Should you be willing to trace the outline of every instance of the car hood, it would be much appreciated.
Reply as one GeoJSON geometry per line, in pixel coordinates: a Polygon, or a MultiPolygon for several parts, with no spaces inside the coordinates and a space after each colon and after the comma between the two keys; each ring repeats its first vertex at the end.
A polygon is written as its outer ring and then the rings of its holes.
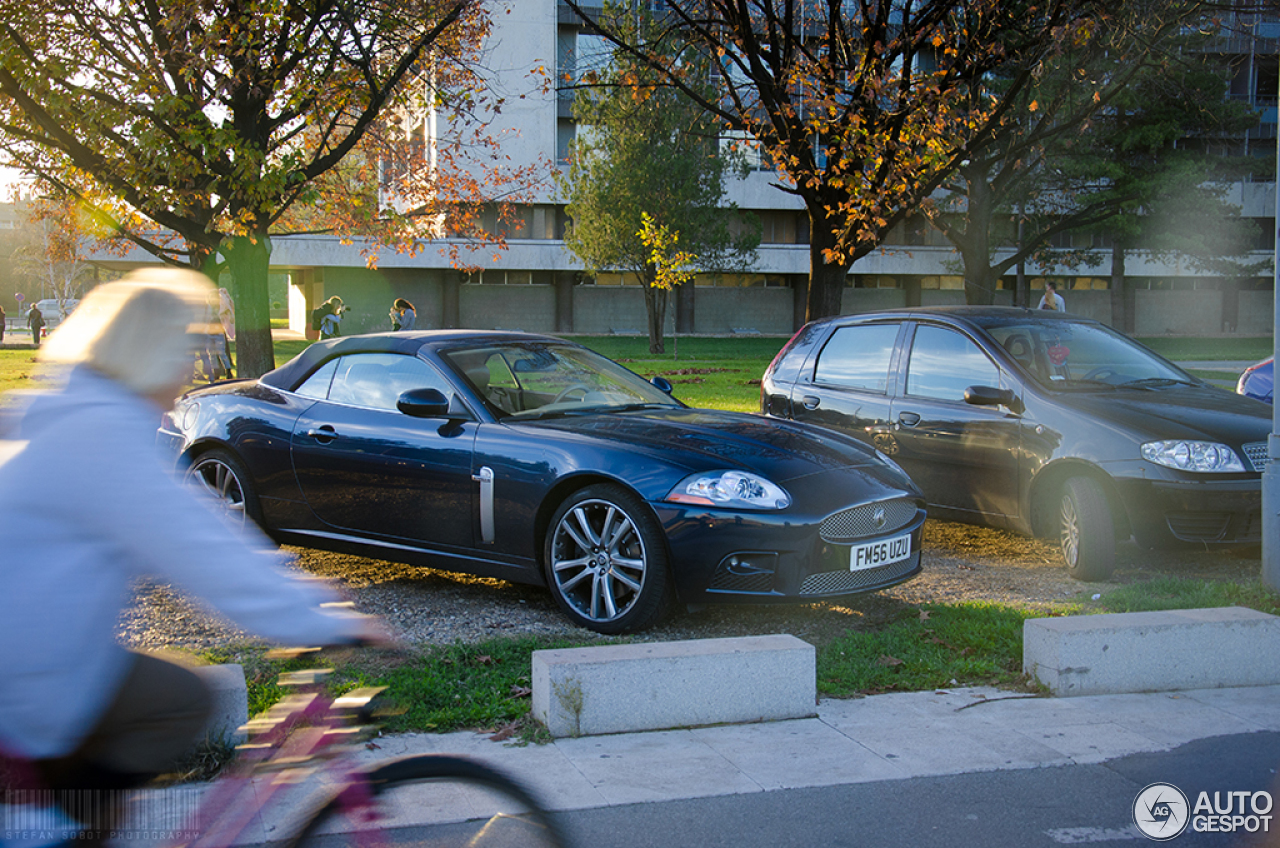
{"type": "Polygon", "coordinates": [[[1223,390],[1207,386],[1171,386],[1145,390],[1129,389],[1081,394],[1064,393],[1060,396],[1065,403],[1093,417],[1119,425],[1145,438],[1173,439],[1180,438],[1217,441],[1237,445],[1266,440],[1271,429],[1272,410],[1267,404],[1223,390]]]}
{"type": "Polygon", "coordinates": [[[887,467],[870,447],[842,434],[751,414],[707,410],[674,408],[670,409],[575,415],[509,425],[562,431],[658,454],[668,461],[678,458],[672,454],[684,453],[691,469],[716,467],[739,468],[755,471],[780,482],[839,468],[876,466],[887,467]]]}

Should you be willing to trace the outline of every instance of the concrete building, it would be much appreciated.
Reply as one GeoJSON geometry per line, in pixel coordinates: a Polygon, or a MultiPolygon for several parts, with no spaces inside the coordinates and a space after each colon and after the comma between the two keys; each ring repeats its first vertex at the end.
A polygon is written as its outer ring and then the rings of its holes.
{"type": "MultiPolygon", "coordinates": [[[[388,329],[387,309],[395,297],[405,297],[417,305],[419,327],[513,328],[564,334],[642,333],[646,323],[642,290],[618,273],[589,278],[561,241],[567,216],[549,178],[520,210],[521,225],[509,234],[506,249],[429,244],[415,254],[380,250],[374,271],[367,266],[367,246],[314,235],[273,239],[272,270],[289,274],[289,319],[294,329],[306,330],[311,306],[336,293],[353,309],[344,320],[344,332],[388,329]],[[459,272],[447,250],[452,246],[481,272],[459,272]]],[[[583,31],[572,11],[557,0],[493,0],[495,27],[486,50],[491,87],[508,99],[493,126],[505,155],[517,163],[563,161],[575,132],[569,93],[541,86],[540,68],[550,72],[553,80],[582,73],[607,53],[599,41],[583,31]]],[[[754,212],[764,225],[758,263],[750,275],[701,276],[695,285],[692,314],[682,316],[681,332],[790,334],[803,320],[805,282],[808,274],[807,219],[798,199],[773,187],[774,173],[759,169],[730,185],[729,196],[740,208],[754,212]]],[[[1179,262],[1130,256],[1127,273],[1135,289],[1136,334],[1270,334],[1272,324],[1272,279],[1230,282],[1201,277],[1179,262]]],[[[964,295],[957,254],[939,233],[918,219],[893,231],[881,250],[854,263],[842,301],[846,313],[904,306],[963,303],[964,295]]],[[[1261,113],[1261,126],[1236,142],[1241,149],[1275,162],[1277,117],[1277,40],[1280,35],[1280,15],[1272,15],[1250,28],[1238,28],[1216,48],[1234,71],[1231,94],[1251,102],[1261,113]]],[[[1044,273],[1053,273],[1070,311],[1110,321],[1109,254],[1100,251],[1098,259],[1067,274],[1029,267],[1033,290],[1042,287],[1044,273]]],[[[1253,258],[1263,261],[1272,254],[1276,204],[1275,181],[1239,183],[1233,198],[1244,217],[1254,219],[1261,234],[1253,258]]],[[[432,119],[420,122],[424,150],[430,150],[432,119]]],[[[997,302],[1012,302],[1013,277],[997,293],[997,302]]]]}

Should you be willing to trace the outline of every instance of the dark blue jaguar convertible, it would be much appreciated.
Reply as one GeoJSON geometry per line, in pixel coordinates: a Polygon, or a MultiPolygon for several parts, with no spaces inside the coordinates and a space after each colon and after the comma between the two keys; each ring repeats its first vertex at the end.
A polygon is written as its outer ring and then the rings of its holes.
{"type": "Polygon", "coordinates": [[[651,627],[673,603],[812,601],[890,587],[919,573],[924,502],[918,489],[892,461],[851,436],[748,414],[691,409],[672,397],[665,379],[648,382],[614,362],[565,340],[515,332],[439,331],[356,336],[318,343],[260,379],[225,382],[190,392],[167,415],[160,435],[234,516],[255,520],[278,541],[547,586],[570,619],[597,632],[614,633],[651,627]]]}

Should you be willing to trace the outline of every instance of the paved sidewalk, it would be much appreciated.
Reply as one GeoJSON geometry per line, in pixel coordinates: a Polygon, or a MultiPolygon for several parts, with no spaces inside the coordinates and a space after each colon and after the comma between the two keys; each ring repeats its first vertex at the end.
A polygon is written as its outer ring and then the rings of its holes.
{"type": "MultiPolygon", "coordinates": [[[[822,700],[815,718],[754,724],[563,739],[544,745],[515,746],[472,733],[394,735],[381,738],[360,756],[367,761],[425,753],[451,753],[474,757],[507,771],[537,791],[545,806],[554,810],[577,810],[633,804],[969,773],[1098,763],[1140,752],[1166,751],[1200,738],[1280,730],[1280,686],[1068,698],[1028,697],[989,688],[881,695],[855,700],[822,700]]],[[[395,792],[398,807],[387,827],[445,823],[499,812],[482,792],[461,787],[425,784],[395,792]]],[[[282,822],[270,819],[246,835],[249,841],[269,841],[282,822]]]]}

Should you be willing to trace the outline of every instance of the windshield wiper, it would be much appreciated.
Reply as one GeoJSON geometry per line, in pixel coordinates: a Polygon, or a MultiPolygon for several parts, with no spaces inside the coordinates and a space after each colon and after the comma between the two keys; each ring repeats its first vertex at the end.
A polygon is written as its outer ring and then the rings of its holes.
{"type": "Polygon", "coordinates": [[[1076,378],[1067,380],[1054,380],[1049,383],[1049,387],[1061,389],[1093,389],[1102,388],[1110,390],[1114,390],[1116,386],[1103,380],[1076,378]]]}
{"type": "Polygon", "coordinates": [[[1198,385],[1198,383],[1178,378],[1155,377],[1134,380],[1123,383],[1118,386],[1120,388],[1128,388],[1151,389],[1163,387],[1179,385],[1192,386],[1198,385]]]}
{"type": "Polygon", "coordinates": [[[672,403],[634,403],[622,405],[603,407],[598,407],[597,411],[614,412],[626,412],[650,409],[679,409],[679,405],[672,403]]]}

